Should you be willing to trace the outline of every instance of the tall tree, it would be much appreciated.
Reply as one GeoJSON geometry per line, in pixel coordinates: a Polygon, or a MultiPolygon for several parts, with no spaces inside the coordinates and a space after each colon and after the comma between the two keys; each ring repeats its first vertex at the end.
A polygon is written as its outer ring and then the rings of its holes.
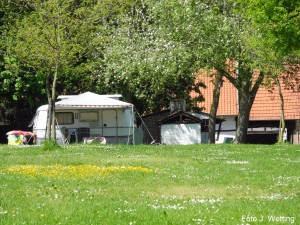
{"type": "MultiPolygon", "coordinates": [[[[184,52],[192,52],[196,59],[193,64],[193,69],[204,67],[217,70],[235,86],[238,90],[239,110],[236,139],[238,143],[245,143],[246,141],[250,112],[257,91],[265,75],[262,70],[260,73],[254,73],[255,69],[262,67],[262,60],[263,56],[260,50],[251,44],[248,40],[251,39],[255,40],[258,31],[253,29],[250,22],[240,15],[237,10],[241,8],[232,1],[184,1],[186,2],[174,0],[161,3],[161,7],[156,7],[160,12],[157,18],[160,22],[161,29],[158,30],[162,33],[161,38],[170,39],[176,43],[180,43],[190,50],[184,52]],[[237,62],[237,68],[233,68],[227,62],[228,58],[233,63],[237,62]],[[237,77],[234,72],[233,74],[232,69],[240,71],[237,77]]],[[[186,53],[180,53],[186,55],[186,53]]]]}
{"type": "MultiPolygon", "coordinates": [[[[51,87],[53,83],[54,68],[53,63],[48,63],[49,58],[45,51],[52,52],[54,57],[54,51],[58,52],[58,49],[67,49],[67,45],[72,45],[77,47],[70,47],[71,51],[67,50],[61,55],[62,62],[59,68],[59,74],[56,85],[56,93],[65,94],[74,94],[83,92],[87,90],[100,92],[115,91],[107,88],[101,83],[97,83],[101,74],[95,64],[102,61],[104,47],[111,37],[111,29],[114,25],[110,23],[117,15],[121,14],[133,5],[135,1],[114,0],[92,1],[94,0],[72,1],[65,2],[61,1],[46,1],[42,2],[31,0],[18,0],[14,1],[6,0],[0,1],[0,53],[0,81],[6,86],[0,92],[1,99],[0,108],[1,118],[7,118],[14,122],[11,118],[14,117],[20,118],[18,107],[31,116],[34,109],[41,104],[44,104],[47,92],[51,95],[53,91],[45,88],[46,80],[51,87]],[[55,34],[55,32],[60,35],[61,45],[53,46],[55,34]],[[59,19],[61,19],[62,25],[58,28],[53,25],[59,23],[59,19]],[[55,4],[61,7],[58,13],[55,4]],[[26,95],[26,100],[22,99],[26,95]]],[[[104,68],[102,64],[100,68],[104,68]]]]}
{"type": "Polygon", "coordinates": [[[293,76],[299,72],[294,72],[300,68],[298,68],[300,52],[300,45],[299,41],[300,35],[300,2],[296,0],[284,0],[280,1],[274,0],[256,0],[247,2],[239,1],[246,10],[247,17],[251,19],[253,26],[260,30],[261,41],[257,44],[262,49],[264,49],[266,57],[265,57],[267,72],[271,74],[270,79],[272,79],[270,83],[277,85],[279,97],[280,97],[280,128],[278,141],[281,142],[283,138],[283,133],[285,128],[284,107],[284,99],[282,95],[281,86],[279,79],[284,79],[285,86],[294,90],[298,90],[297,80],[299,76],[293,76]],[[286,75],[282,76],[283,72],[286,75]]]}
{"type": "Polygon", "coordinates": [[[138,1],[128,12],[114,21],[115,29],[110,44],[107,48],[104,57],[105,66],[104,77],[101,77],[104,84],[113,88],[117,89],[134,102],[140,112],[153,111],[158,110],[169,105],[170,99],[185,99],[188,105],[194,105],[192,99],[188,96],[191,90],[199,91],[201,83],[195,85],[195,75],[194,77],[192,66],[196,59],[190,48],[186,48],[185,44],[172,39],[162,38],[160,30],[165,28],[160,27],[160,20],[157,15],[153,10],[158,6],[159,2],[147,1],[138,1]]]}
{"type": "Polygon", "coordinates": [[[201,1],[197,0],[187,1],[174,0],[164,1],[144,1],[131,12],[118,23],[113,44],[108,50],[106,56],[107,68],[107,81],[118,81],[128,88],[137,96],[150,106],[155,102],[161,102],[167,90],[171,90],[169,97],[180,96],[187,97],[187,90],[182,87],[191,87],[191,82],[194,82],[194,73],[200,68],[216,69],[228,79],[238,89],[239,97],[239,112],[237,132],[237,142],[245,144],[250,112],[256,93],[264,77],[263,71],[254,75],[254,70],[261,67],[261,60],[263,56],[260,50],[249,42],[250,38],[254,40],[258,32],[251,27],[251,23],[234,10],[242,9],[232,1],[201,1]],[[236,78],[231,71],[230,66],[226,63],[228,59],[238,62],[239,74],[236,78]]]}
{"type": "Polygon", "coordinates": [[[61,73],[69,65],[79,62],[85,56],[90,40],[90,33],[95,18],[91,18],[89,9],[86,6],[87,2],[83,2],[68,0],[47,0],[45,1],[31,0],[22,1],[23,7],[30,9],[28,14],[16,22],[14,30],[11,30],[11,41],[9,44],[10,53],[16,56],[20,64],[25,64],[39,73],[45,80],[49,106],[47,129],[47,139],[55,140],[55,113],[56,85],[61,73]]]}

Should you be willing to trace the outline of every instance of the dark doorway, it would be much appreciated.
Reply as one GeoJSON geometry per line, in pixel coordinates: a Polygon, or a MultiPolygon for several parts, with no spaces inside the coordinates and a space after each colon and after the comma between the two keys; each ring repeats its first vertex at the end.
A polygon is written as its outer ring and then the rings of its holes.
{"type": "Polygon", "coordinates": [[[252,144],[275,144],[277,142],[277,138],[278,134],[277,133],[274,133],[270,134],[248,134],[247,137],[247,143],[252,144]]]}

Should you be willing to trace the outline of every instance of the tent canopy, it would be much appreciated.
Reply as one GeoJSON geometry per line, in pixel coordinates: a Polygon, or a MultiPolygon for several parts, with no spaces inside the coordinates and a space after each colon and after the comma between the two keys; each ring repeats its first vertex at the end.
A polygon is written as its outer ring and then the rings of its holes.
{"type": "Polygon", "coordinates": [[[99,95],[94,93],[88,92],[69,98],[65,99],[64,99],[55,103],[56,107],[56,109],[106,109],[125,108],[129,108],[133,107],[133,105],[129,103],[114,99],[103,95],[99,95]]]}

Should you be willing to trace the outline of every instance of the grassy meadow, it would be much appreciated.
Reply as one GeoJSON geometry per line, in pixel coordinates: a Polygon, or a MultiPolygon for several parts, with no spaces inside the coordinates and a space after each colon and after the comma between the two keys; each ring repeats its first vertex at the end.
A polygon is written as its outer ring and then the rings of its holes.
{"type": "Polygon", "coordinates": [[[300,146],[284,145],[228,145],[219,145],[159,146],[161,145],[135,146],[103,145],[70,145],[55,149],[46,151],[41,147],[12,147],[0,144],[0,224],[73,224],[108,224],[226,224],[232,225],[253,224],[300,224],[300,146]]]}

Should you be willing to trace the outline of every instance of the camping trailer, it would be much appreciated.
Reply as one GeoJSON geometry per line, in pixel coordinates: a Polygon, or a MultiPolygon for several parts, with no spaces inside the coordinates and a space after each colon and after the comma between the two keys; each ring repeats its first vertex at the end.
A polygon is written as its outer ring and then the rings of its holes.
{"type": "MultiPolygon", "coordinates": [[[[118,96],[110,95],[112,96],[100,95],[89,92],[87,92],[79,95],[62,97],[61,100],[55,103],[56,129],[56,142],[62,144],[76,142],[85,142],[88,140],[101,140],[105,139],[107,144],[140,144],[142,140],[142,132],[137,128],[135,123],[134,108],[132,104],[118,100],[118,96]]],[[[33,128],[33,132],[36,136],[36,143],[39,144],[45,140],[46,136],[46,131],[48,111],[48,105],[43,105],[38,108],[32,123],[33,128]]]]}

